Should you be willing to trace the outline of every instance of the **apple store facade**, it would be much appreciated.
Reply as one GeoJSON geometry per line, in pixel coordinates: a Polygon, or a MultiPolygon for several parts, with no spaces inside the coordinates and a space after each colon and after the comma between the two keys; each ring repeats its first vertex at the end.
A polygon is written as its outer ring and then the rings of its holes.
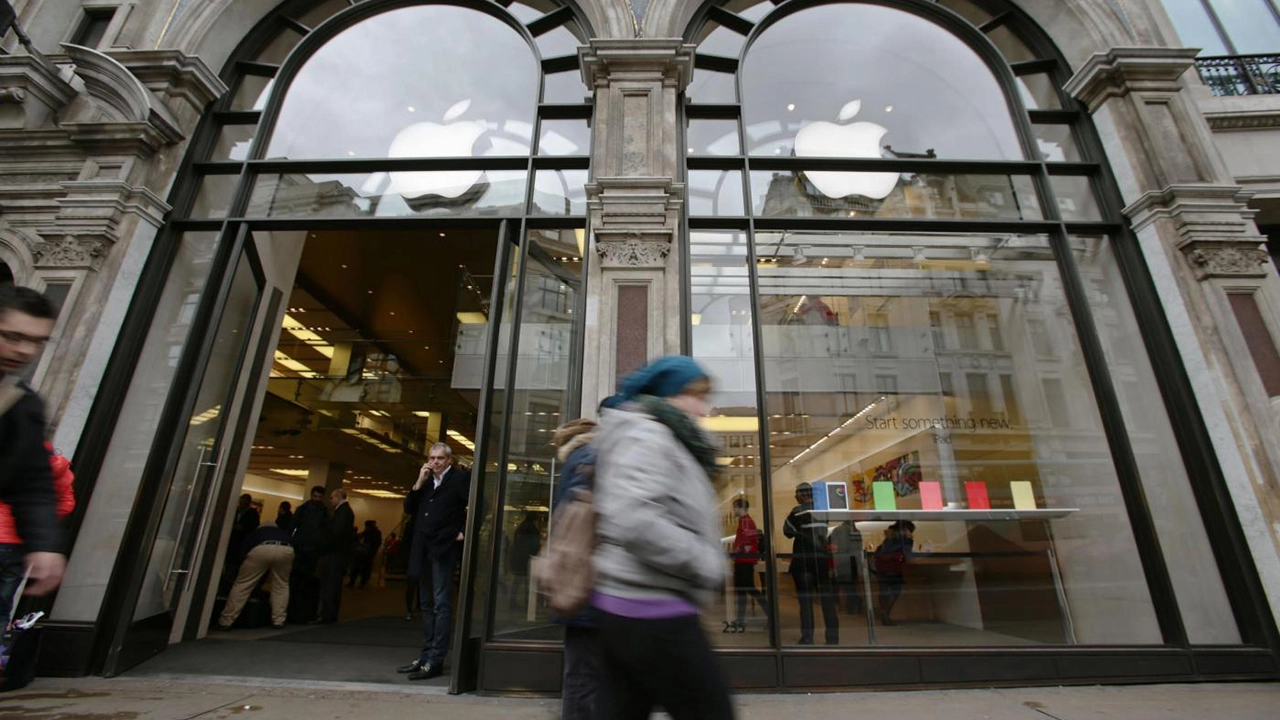
{"type": "MultiPolygon", "coordinates": [[[[82,497],[66,585],[52,603],[45,671],[116,675],[208,633],[240,493],[303,501],[308,486],[345,487],[388,530],[430,442],[445,442],[473,474],[449,673],[451,691],[559,692],[562,632],[529,583],[559,475],[552,430],[595,409],[625,373],[664,353],[689,353],[713,375],[712,412],[704,425],[723,450],[715,483],[725,543],[726,586],[702,618],[735,687],[744,691],[1277,678],[1280,650],[1273,610],[1280,571],[1261,508],[1277,499],[1250,495],[1246,443],[1232,439],[1192,325],[1207,287],[1225,297],[1277,283],[1273,266],[1239,269],[1214,252],[1247,252],[1253,235],[1225,236],[1224,213],[1253,225],[1232,193],[1186,190],[1216,185],[1187,100],[1184,50],[1119,42],[1124,24],[1102,12],[1065,12],[1048,0],[616,0],[287,0],[279,2],[178,3],[167,38],[209,65],[208,98],[164,165],[167,211],[146,247],[116,265],[119,322],[101,353],[101,379],[70,417],[82,497]],[[809,486],[828,529],[818,568],[806,568],[785,528],[809,486]],[[739,546],[746,515],[759,530],[757,550],[739,546]]],[[[67,46],[81,68],[110,52],[67,46]]]]}

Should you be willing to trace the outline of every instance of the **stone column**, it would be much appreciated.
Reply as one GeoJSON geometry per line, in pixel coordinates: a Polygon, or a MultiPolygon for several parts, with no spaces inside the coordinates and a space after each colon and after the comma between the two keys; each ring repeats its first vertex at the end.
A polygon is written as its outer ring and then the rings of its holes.
{"type": "Polygon", "coordinates": [[[677,39],[632,38],[628,39],[596,39],[578,51],[584,79],[595,95],[594,181],[587,185],[589,223],[594,251],[588,253],[588,301],[583,389],[583,412],[593,415],[599,401],[614,391],[616,378],[658,356],[679,351],[682,325],[681,306],[682,271],[677,243],[685,189],[679,178],[677,101],[693,72],[693,47],[677,39]]]}
{"type": "Polygon", "coordinates": [[[1247,293],[1275,318],[1280,310],[1280,281],[1271,265],[1247,203],[1250,196],[1235,183],[1217,149],[1210,128],[1195,105],[1189,87],[1196,82],[1192,67],[1196,50],[1165,48],[1118,48],[1091,57],[1065,87],[1091,110],[1126,204],[1125,212],[1136,234],[1210,434],[1219,462],[1275,614],[1280,615],[1280,480],[1280,407],[1272,408],[1227,294],[1247,293]]]}

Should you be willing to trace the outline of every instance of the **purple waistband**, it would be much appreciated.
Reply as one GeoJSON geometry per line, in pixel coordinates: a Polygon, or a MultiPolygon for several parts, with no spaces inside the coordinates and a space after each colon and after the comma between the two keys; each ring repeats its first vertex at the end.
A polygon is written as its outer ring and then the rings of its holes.
{"type": "Polygon", "coordinates": [[[659,599],[634,599],[608,595],[597,592],[592,597],[592,605],[599,610],[614,615],[636,619],[667,619],[698,614],[698,607],[687,600],[675,598],[659,599]]]}

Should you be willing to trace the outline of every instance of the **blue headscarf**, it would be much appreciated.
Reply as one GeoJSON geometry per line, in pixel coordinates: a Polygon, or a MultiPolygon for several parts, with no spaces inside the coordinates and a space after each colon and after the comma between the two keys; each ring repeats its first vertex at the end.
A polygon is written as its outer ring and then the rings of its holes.
{"type": "Polygon", "coordinates": [[[620,392],[615,396],[617,405],[629,401],[642,394],[662,398],[675,396],[690,383],[700,378],[708,377],[708,373],[691,357],[680,355],[670,355],[658,359],[646,366],[630,374],[623,379],[620,392]]]}

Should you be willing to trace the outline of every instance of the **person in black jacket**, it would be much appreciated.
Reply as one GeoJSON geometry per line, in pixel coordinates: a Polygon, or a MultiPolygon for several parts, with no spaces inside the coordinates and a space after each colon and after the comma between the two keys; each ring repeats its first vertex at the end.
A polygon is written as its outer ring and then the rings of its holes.
{"type": "Polygon", "coordinates": [[[789,514],[784,523],[784,535],[793,539],[793,553],[790,566],[799,602],[801,634],[797,644],[811,646],[814,642],[814,600],[819,600],[824,620],[826,645],[836,645],[839,641],[839,624],[834,583],[831,572],[831,553],[828,547],[827,523],[812,519],[808,513],[814,509],[812,486],[805,481],[796,486],[795,497],[798,504],[789,514]]]}
{"type": "Polygon", "coordinates": [[[325,503],[325,487],[317,485],[310,488],[309,501],[302,503],[294,514],[292,522],[292,541],[295,553],[290,580],[291,587],[289,617],[291,622],[309,622],[316,618],[319,604],[319,593],[318,570],[320,549],[328,523],[329,511],[325,503]]]}
{"type": "Polygon", "coordinates": [[[418,579],[420,604],[424,625],[424,642],[419,658],[396,670],[408,674],[410,680],[428,679],[442,675],[444,659],[448,651],[452,626],[453,576],[462,554],[467,503],[469,499],[470,475],[466,470],[452,466],[452,452],[448,444],[438,443],[429,448],[428,458],[404,504],[405,512],[415,519],[409,558],[409,577],[418,579]]]}
{"type": "Polygon", "coordinates": [[[18,534],[22,539],[23,564],[31,571],[25,594],[37,596],[47,594],[60,584],[65,566],[56,514],[57,498],[44,436],[46,427],[43,404],[36,393],[20,381],[22,370],[39,356],[54,327],[56,309],[48,299],[33,289],[6,285],[0,286],[0,500],[9,504],[18,534]]]}
{"type": "Polygon", "coordinates": [[[356,538],[354,513],[347,501],[347,492],[340,488],[330,492],[329,500],[333,509],[325,539],[321,546],[320,563],[320,612],[317,622],[332,623],[337,621],[341,600],[342,581],[350,564],[356,538]]]}

